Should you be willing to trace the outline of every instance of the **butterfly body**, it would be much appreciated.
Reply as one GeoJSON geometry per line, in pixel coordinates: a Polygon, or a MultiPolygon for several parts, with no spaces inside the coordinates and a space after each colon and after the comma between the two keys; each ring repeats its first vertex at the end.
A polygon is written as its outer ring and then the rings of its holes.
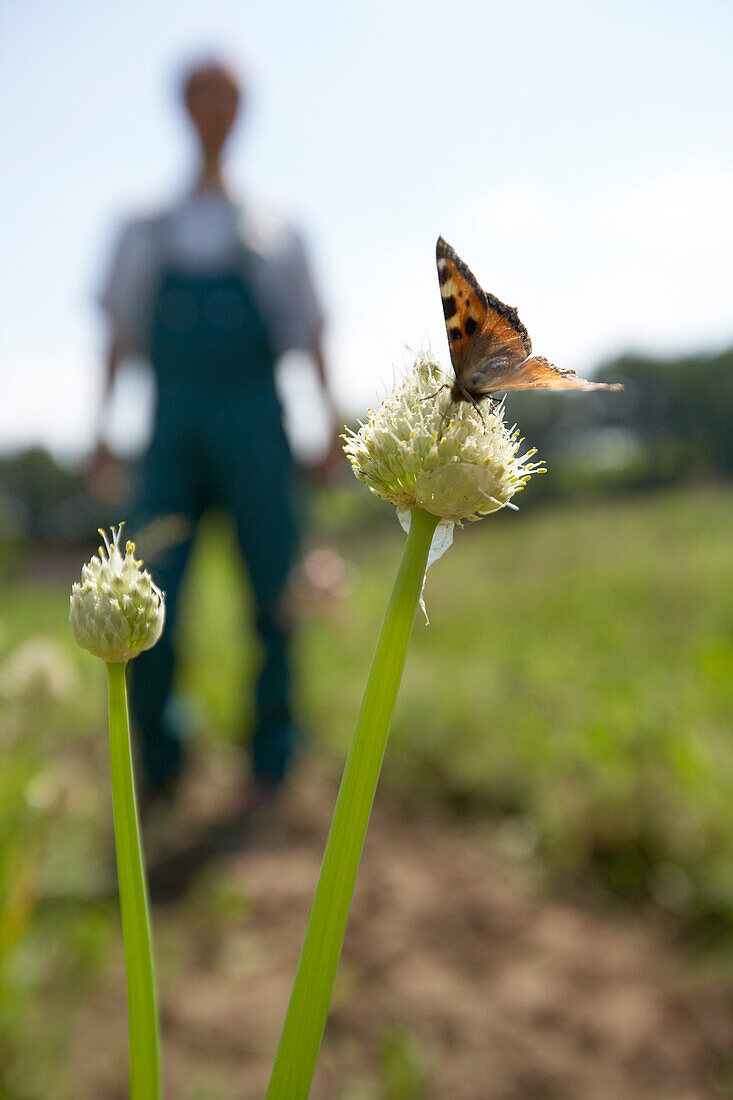
{"type": "Polygon", "coordinates": [[[450,388],[452,400],[476,404],[498,392],[544,388],[605,389],[618,390],[624,387],[590,382],[581,378],[572,370],[555,366],[543,357],[533,356],[531,340],[515,309],[483,290],[467,266],[441,237],[437,241],[436,254],[439,283],[450,352],[455,378],[450,388]]]}

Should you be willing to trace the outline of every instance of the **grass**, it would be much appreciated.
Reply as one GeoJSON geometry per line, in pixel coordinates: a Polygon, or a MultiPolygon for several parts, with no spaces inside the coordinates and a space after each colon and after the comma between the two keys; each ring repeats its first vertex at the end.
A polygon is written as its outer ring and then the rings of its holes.
{"type": "MultiPolygon", "coordinates": [[[[733,587],[730,583],[730,548],[733,542],[733,490],[710,488],[548,508],[528,502],[519,515],[503,515],[458,532],[453,549],[430,571],[426,594],[431,626],[417,618],[385,766],[384,786],[433,806],[436,813],[465,813],[490,822],[493,843],[547,879],[583,879],[626,899],[656,901],[696,928],[717,934],[733,929],[733,741],[733,587]]],[[[105,867],[110,835],[103,666],[75,647],[66,621],[69,589],[82,557],[65,571],[41,572],[7,582],[0,617],[0,1075],[0,1096],[53,1095],[45,1067],[59,1065],[69,1002],[78,997],[118,936],[114,908],[37,902],[37,895],[84,894],[105,867]],[[32,1039],[34,1058],[18,1060],[32,1039]]],[[[351,734],[369,662],[404,539],[388,505],[376,506],[360,493],[319,497],[313,541],[337,546],[348,562],[349,589],[342,599],[304,605],[298,642],[300,712],[315,742],[339,764],[351,734]]],[[[196,550],[180,632],[184,648],[180,684],[198,716],[202,737],[236,741],[248,727],[248,685],[255,667],[246,588],[237,578],[230,538],[214,522],[196,550]]]]}
{"type": "MultiPolygon", "coordinates": [[[[692,916],[733,913],[732,807],[733,755],[729,734],[733,702],[733,590],[729,576],[733,525],[730,490],[681,491],[490,518],[457,534],[453,549],[432,569],[426,588],[431,627],[417,619],[386,763],[386,783],[450,809],[491,815],[502,823],[500,838],[510,852],[537,856],[539,870],[596,876],[621,897],[652,898],[692,916]]],[[[403,538],[385,505],[385,520],[354,538],[343,528],[330,534],[354,569],[347,599],[306,616],[300,633],[301,709],[315,738],[340,756],[348,742],[361,687],[403,538]]],[[[229,601],[221,543],[210,539],[196,558],[189,611],[187,666],[201,706],[216,718],[222,736],[236,736],[238,727],[231,701],[239,696],[240,668],[251,669],[251,650],[230,644],[242,611],[229,601]],[[207,613],[200,602],[209,579],[216,578],[216,611],[207,613]],[[220,630],[221,617],[228,618],[231,630],[220,630]]]]}

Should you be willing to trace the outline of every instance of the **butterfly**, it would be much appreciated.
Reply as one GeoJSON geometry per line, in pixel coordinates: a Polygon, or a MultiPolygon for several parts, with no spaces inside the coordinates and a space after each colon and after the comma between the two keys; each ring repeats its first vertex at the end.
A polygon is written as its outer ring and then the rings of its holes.
{"type": "Polygon", "coordinates": [[[588,382],[570,369],[556,366],[543,357],[533,356],[530,337],[516,310],[483,290],[470,270],[443,238],[439,236],[436,248],[438,276],[450,352],[455,378],[450,389],[452,401],[466,401],[475,404],[498,391],[567,388],[586,390],[623,390],[621,385],[588,382]]]}

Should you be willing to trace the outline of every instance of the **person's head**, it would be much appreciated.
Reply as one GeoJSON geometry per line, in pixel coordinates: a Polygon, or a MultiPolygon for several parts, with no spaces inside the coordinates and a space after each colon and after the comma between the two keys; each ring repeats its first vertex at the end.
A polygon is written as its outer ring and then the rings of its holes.
{"type": "Polygon", "coordinates": [[[183,100],[199,139],[206,160],[218,159],[233,125],[243,96],[240,83],[232,69],[221,61],[212,60],[191,66],[184,75],[182,84],[183,100]]]}

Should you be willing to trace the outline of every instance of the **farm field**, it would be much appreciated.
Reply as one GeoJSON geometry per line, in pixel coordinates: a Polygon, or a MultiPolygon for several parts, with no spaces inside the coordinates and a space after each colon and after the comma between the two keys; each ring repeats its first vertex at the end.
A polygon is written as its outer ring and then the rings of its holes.
{"type": "MultiPolygon", "coordinates": [[[[733,587],[730,583],[733,491],[712,487],[550,507],[532,505],[456,533],[454,546],[427,576],[428,627],[417,618],[319,1081],[320,1096],[398,1100],[446,1095],[447,1072],[456,1098],[729,1096],[733,1072],[723,1036],[731,1023],[729,981],[733,919],[733,587]],[[629,990],[638,1027],[626,1031],[629,990]],[[496,1091],[480,1091],[493,1071],[496,1091]],[[549,1043],[547,1026],[566,1037],[549,1043]]],[[[110,876],[110,821],[102,668],[74,646],[66,621],[68,590],[82,563],[38,553],[5,573],[0,645],[0,1098],[118,1097],[124,1070],[122,970],[110,876]]],[[[300,699],[309,745],[287,806],[246,833],[237,849],[206,865],[185,891],[155,909],[163,998],[164,1050],[175,1097],[218,1100],[259,1094],[286,998],[337,779],[404,536],[390,514],[369,508],[359,529],[336,496],[318,499],[310,543],[335,563],[329,592],[298,586],[300,699]]],[[[152,857],[202,830],[237,797],[244,771],[235,746],[246,726],[246,686],[256,661],[246,625],[247,597],[233,567],[228,535],[212,522],[195,555],[180,635],[185,654],[180,687],[195,719],[192,774],[171,820],[148,838],[152,857]]]]}

